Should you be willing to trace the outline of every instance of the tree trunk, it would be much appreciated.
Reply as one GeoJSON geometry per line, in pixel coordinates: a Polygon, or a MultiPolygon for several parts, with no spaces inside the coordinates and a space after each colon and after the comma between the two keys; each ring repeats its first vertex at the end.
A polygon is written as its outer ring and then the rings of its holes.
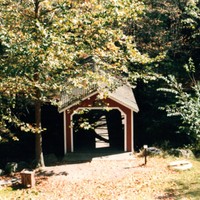
{"type": "MultiPolygon", "coordinates": [[[[36,167],[43,167],[45,166],[44,161],[43,153],[42,148],[42,142],[41,125],[41,104],[40,100],[37,100],[35,103],[35,117],[36,127],[37,131],[35,141],[35,149],[36,163],[36,167]]],[[[40,94],[39,90],[38,92],[38,96],[40,94]]]]}
{"type": "MultiPolygon", "coordinates": [[[[41,102],[40,100],[41,94],[40,90],[36,88],[36,93],[35,110],[35,114],[36,130],[35,147],[36,165],[36,167],[41,167],[45,166],[44,161],[43,153],[42,148],[42,142],[41,125],[41,102]]],[[[35,19],[38,19],[39,15],[39,7],[40,1],[38,0],[34,0],[35,10],[34,9],[35,15],[35,19]]],[[[39,73],[36,68],[34,79],[37,82],[39,79],[39,73]]]]}

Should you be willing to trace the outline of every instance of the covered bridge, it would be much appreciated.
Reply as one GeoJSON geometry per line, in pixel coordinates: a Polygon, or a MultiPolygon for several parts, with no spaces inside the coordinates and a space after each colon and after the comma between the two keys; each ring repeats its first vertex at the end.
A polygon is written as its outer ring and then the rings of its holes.
{"type": "Polygon", "coordinates": [[[139,111],[133,92],[132,88],[128,85],[124,85],[119,87],[113,92],[109,93],[107,98],[103,99],[98,99],[98,91],[94,89],[93,90],[76,88],[73,90],[71,95],[62,94],[61,101],[61,105],[59,109],[59,113],[63,113],[64,125],[64,154],[71,152],[85,151],[89,151],[97,149],[110,149],[126,151],[131,152],[134,150],[134,113],[139,111]]]}

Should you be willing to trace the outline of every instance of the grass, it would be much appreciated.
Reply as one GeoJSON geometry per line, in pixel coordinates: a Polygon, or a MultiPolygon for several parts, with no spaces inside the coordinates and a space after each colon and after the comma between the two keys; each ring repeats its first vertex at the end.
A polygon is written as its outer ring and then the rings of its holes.
{"type": "Polygon", "coordinates": [[[196,160],[197,161],[194,160],[190,162],[194,163],[193,164],[193,168],[190,170],[186,171],[182,171],[175,174],[170,174],[166,179],[168,184],[165,187],[165,191],[168,191],[173,190],[175,194],[176,199],[192,199],[196,200],[200,199],[200,161],[196,160]],[[173,188],[172,186],[173,184],[173,188]]]}
{"type": "Polygon", "coordinates": [[[177,171],[173,173],[164,174],[166,175],[163,178],[162,185],[158,184],[156,187],[156,189],[162,190],[165,194],[167,194],[171,195],[171,198],[174,199],[180,199],[187,200],[185,199],[192,200],[196,200],[200,199],[200,161],[198,160],[191,160],[192,164],[193,164],[193,168],[189,170],[185,171],[177,171]]]}
{"type": "MultiPolygon", "coordinates": [[[[148,159],[147,166],[138,166],[129,174],[122,178],[109,181],[89,180],[83,180],[77,183],[62,182],[58,180],[59,181],[53,183],[43,179],[35,188],[29,189],[24,189],[19,186],[0,188],[0,200],[37,200],[35,199],[44,200],[62,200],[60,199],[77,200],[81,199],[90,200],[126,200],[153,200],[157,199],[166,200],[200,200],[200,160],[190,160],[193,165],[192,169],[185,171],[175,171],[167,169],[167,164],[176,158],[169,157],[167,158],[152,157],[148,159]]],[[[142,160],[144,158],[137,158],[142,160]]]]}

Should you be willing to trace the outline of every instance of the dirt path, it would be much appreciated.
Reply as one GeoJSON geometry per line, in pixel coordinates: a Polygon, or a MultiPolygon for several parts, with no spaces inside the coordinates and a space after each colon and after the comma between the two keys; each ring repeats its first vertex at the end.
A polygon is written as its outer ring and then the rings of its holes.
{"type": "MultiPolygon", "coordinates": [[[[40,198],[43,200],[49,199],[49,195],[51,195],[51,199],[55,199],[84,200],[122,200],[128,199],[129,200],[149,200],[158,199],[154,197],[164,194],[155,193],[154,189],[150,190],[149,185],[158,181],[160,175],[162,176],[167,173],[167,168],[163,168],[163,163],[156,163],[150,160],[145,167],[144,164],[144,158],[138,158],[126,156],[122,156],[97,158],[93,159],[88,162],[72,163],[50,167],[46,167],[37,172],[36,175],[38,184],[36,189],[40,191],[40,198]],[[147,196],[143,199],[143,189],[147,196]],[[39,183],[40,179],[42,183],[39,183]]],[[[167,197],[162,199],[168,200],[173,199],[167,197]]]]}
{"type": "Polygon", "coordinates": [[[83,163],[75,164],[67,164],[59,166],[50,167],[46,167],[42,169],[39,170],[38,175],[42,175],[47,176],[50,178],[64,179],[70,181],[92,180],[97,179],[108,180],[116,178],[119,178],[124,176],[132,171],[135,171],[139,164],[135,161],[111,161],[105,160],[101,161],[99,160],[95,160],[95,161],[83,163]]]}
{"type": "Polygon", "coordinates": [[[148,200],[162,199],[165,200],[174,200],[173,195],[174,194],[163,192],[162,187],[157,188],[158,184],[163,184],[164,177],[168,174],[171,173],[167,167],[167,162],[163,159],[149,158],[146,166],[144,166],[144,158],[134,157],[133,155],[125,154],[120,154],[109,156],[86,156],[84,153],[84,157],[80,156],[74,160],[68,157],[67,159],[67,163],[60,163],[60,165],[42,168],[36,171],[35,177],[36,179],[36,187],[29,189],[15,190],[15,199],[23,200],[27,199],[38,200],[36,199],[45,200],[148,200]]]}

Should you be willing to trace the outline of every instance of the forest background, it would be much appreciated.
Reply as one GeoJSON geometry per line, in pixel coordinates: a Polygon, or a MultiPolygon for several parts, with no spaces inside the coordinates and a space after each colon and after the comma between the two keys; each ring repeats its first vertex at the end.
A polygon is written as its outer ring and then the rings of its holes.
{"type": "MultiPolygon", "coordinates": [[[[29,149],[34,140],[36,160],[38,166],[44,165],[42,148],[41,143],[48,133],[45,127],[50,122],[44,122],[42,116],[48,104],[56,106],[50,111],[56,113],[54,108],[58,106],[59,94],[64,90],[70,94],[75,86],[81,88],[89,88],[91,84],[97,85],[103,99],[106,95],[108,90],[112,90],[120,84],[128,82],[136,87],[134,91],[140,111],[136,116],[135,126],[135,145],[137,150],[145,144],[159,146],[163,148],[171,148],[184,147],[191,148],[197,155],[200,150],[200,86],[199,82],[200,72],[200,4],[199,0],[165,0],[161,2],[157,0],[82,0],[73,1],[69,0],[30,0],[18,1],[0,0],[0,101],[0,139],[1,157],[6,163],[8,157],[18,157],[25,149],[30,158],[34,149],[29,149]],[[113,76],[118,78],[118,84],[112,80],[113,76]]],[[[44,151],[48,152],[48,144],[43,141],[44,151]]],[[[55,143],[57,137],[53,135],[52,137],[55,143]]]]}

